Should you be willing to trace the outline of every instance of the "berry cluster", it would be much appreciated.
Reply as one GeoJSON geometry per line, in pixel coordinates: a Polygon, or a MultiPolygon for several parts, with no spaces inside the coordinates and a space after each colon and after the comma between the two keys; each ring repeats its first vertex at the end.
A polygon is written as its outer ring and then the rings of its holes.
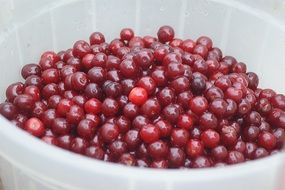
{"type": "Polygon", "coordinates": [[[254,72],[247,72],[246,65],[230,56],[224,56],[219,48],[214,47],[211,38],[203,36],[194,41],[190,39],[183,40],[174,37],[174,30],[169,26],[162,26],[157,33],[157,37],[147,36],[141,37],[135,36],[132,29],[126,28],[121,31],[119,38],[106,43],[103,33],[95,32],[89,37],[89,43],[83,40],[77,41],[71,49],[57,53],[50,51],[43,53],[38,64],[27,64],[22,69],[21,74],[25,81],[11,84],[6,91],[7,101],[0,105],[0,113],[18,127],[50,144],[93,158],[133,166],[159,168],[200,168],[235,164],[264,157],[278,152],[282,147],[285,140],[285,95],[277,94],[272,90],[258,88],[259,78],[254,72]]]}

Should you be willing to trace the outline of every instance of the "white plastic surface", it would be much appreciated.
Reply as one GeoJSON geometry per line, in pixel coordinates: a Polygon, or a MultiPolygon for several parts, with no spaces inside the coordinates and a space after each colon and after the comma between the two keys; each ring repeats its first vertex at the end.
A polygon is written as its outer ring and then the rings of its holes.
{"type": "MultiPolygon", "coordinates": [[[[172,25],[175,29],[178,37],[195,39],[200,35],[209,35],[214,41],[215,46],[221,47],[225,54],[234,56],[239,60],[245,62],[250,70],[257,72],[260,76],[261,86],[274,88],[280,93],[285,93],[285,65],[284,61],[285,43],[285,0],[243,0],[237,1],[229,0],[81,0],[0,0],[0,90],[1,100],[4,100],[5,89],[8,84],[20,80],[20,69],[23,64],[37,61],[42,51],[49,50],[61,50],[70,47],[75,40],[82,39],[88,39],[89,34],[94,31],[100,31],[106,34],[107,40],[117,37],[121,27],[133,27],[138,35],[156,34],[158,27],[165,24],[172,25]]],[[[12,126],[8,121],[0,117],[0,174],[5,190],[146,190],[206,190],[211,189],[230,190],[272,190],[277,188],[281,164],[284,159],[284,153],[279,154],[263,159],[239,165],[222,168],[194,170],[152,170],[126,167],[89,159],[45,144],[12,126]]]]}

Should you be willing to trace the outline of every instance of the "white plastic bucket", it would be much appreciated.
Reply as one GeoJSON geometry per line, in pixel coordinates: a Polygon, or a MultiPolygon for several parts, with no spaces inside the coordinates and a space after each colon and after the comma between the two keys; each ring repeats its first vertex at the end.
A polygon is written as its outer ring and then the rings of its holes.
{"type": "MultiPolygon", "coordinates": [[[[0,0],[0,88],[1,100],[4,100],[5,89],[8,84],[20,80],[20,69],[23,64],[37,62],[41,52],[52,49],[57,51],[71,47],[74,41],[80,39],[88,39],[89,34],[94,31],[100,31],[104,33],[108,40],[118,36],[121,28],[126,27],[133,27],[138,35],[155,34],[159,26],[166,24],[173,26],[176,30],[176,36],[195,39],[201,35],[209,35],[214,41],[215,46],[221,47],[225,54],[234,56],[239,60],[247,63],[248,69],[258,73],[262,87],[271,87],[281,93],[285,93],[284,76],[285,66],[284,60],[285,44],[285,0],[242,0],[238,1],[230,0],[110,0],[84,0],[79,1],[63,0],[0,0]]],[[[284,156],[284,152],[267,158],[238,165],[220,168],[193,170],[157,170],[128,167],[89,159],[48,145],[18,129],[1,117],[0,122],[0,175],[5,190],[146,190],[184,190],[188,189],[203,190],[213,189],[226,190],[250,190],[254,189],[263,190],[277,189],[280,178],[280,170],[284,156]]]]}

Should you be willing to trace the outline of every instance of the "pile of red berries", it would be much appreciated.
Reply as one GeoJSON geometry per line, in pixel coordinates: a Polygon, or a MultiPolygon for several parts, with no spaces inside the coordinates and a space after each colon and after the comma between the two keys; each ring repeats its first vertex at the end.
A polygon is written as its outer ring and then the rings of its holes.
{"type": "Polygon", "coordinates": [[[121,31],[120,38],[106,43],[103,33],[97,32],[91,34],[89,43],[83,40],[77,41],[71,49],[57,53],[50,51],[43,53],[38,64],[28,64],[23,67],[21,73],[25,81],[12,84],[6,90],[7,102],[0,104],[0,113],[14,124],[47,143],[93,158],[133,166],[159,168],[199,168],[235,164],[264,157],[278,152],[282,147],[285,140],[285,95],[277,94],[271,89],[258,89],[259,78],[254,72],[247,72],[246,65],[230,56],[224,56],[219,48],[213,46],[212,39],[203,36],[194,41],[190,39],[182,40],[174,37],[174,30],[169,26],[162,26],[157,33],[157,37],[147,36],[141,37],[135,36],[133,30],[126,28],[121,31]]]}

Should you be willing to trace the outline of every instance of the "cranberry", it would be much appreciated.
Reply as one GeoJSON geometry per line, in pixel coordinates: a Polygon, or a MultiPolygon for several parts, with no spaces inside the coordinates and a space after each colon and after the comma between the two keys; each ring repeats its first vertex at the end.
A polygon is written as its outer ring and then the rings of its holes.
{"type": "Polygon", "coordinates": [[[256,105],[256,108],[258,112],[264,115],[267,115],[272,110],[272,106],[269,100],[265,98],[261,98],[261,100],[260,98],[256,105]]]}
{"type": "Polygon", "coordinates": [[[194,158],[191,164],[192,168],[206,168],[211,166],[211,162],[210,162],[209,158],[208,158],[204,156],[199,156],[195,158],[194,158]]]}
{"type": "Polygon", "coordinates": [[[91,34],[89,38],[90,43],[91,45],[104,43],[105,42],[105,38],[103,34],[99,32],[95,32],[91,34]]]}
{"type": "Polygon", "coordinates": [[[109,98],[107,98],[103,101],[102,106],[102,112],[107,116],[113,116],[117,113],[119,109],[119,105],[117,101],[113,99],[109,98]]]}
{"type": "Polygon", "coordinates": [[[57,146],[58,144],[58,142],[56,138],[52,136],[43,136],[41,139],[42,141],[48,144],[57,146]]]}
{"type": "Polygon", "coordinates": [[[249,124],[259,126],[261,123],[261,116],[258,112],[254,111],[251,112],[246,116],[245,121],[249,124]]]}
{"type": "Polygon", "coordinates": [[[203,78],[199,77],[195,78],[194,78],[191,84],[191,88],[193,92],[193,93],[198,95],[202,94],[206,87],[206,82],[203,78]]]}
{"type": "Polygon", "coordinates": [[[73,57],[73,52],[72,54],[73,49],[67,49],[64,54],[63,57],[63,61],[66,62],[67,62],[67,60],[71,57],[73,57]]]}
{"type": "Polygon", "coordinates": [[[89,147],[85,149],[85,155],[91,158],[97,159],[99,160],[103,160],[104,156],[104,150],[102,148],[95,146],[89,146],[89,147]]]}
{"type": "Polygon", "coordinates": [[[95,129],[96,125],[92,120],[88,119],[84,119],[80,121],[77,127],[77,132],[80,137],[85,139],[89,139],[89,140],[93,138],[95,134],[95,129]]]}
{"type": "Polygon", "coordinates": [[[227,148],[225,146],[221,145],[219,145],[212,149],[211,154],[216,161],[223,161],[227,158],[228,154],[227,148]]]}
{"type": "Polygon", "coordinates": [[[205,75],[208,73],[208,66],[206,62],[202,59],[200,59],[196,60],[193,64],[193,70],[194,72],[198,72],[205,75]]]}
{"type": "Polygon", "coordinates": [[[159,128],[154,125],[150,124],[146,124],[148,125],[143,126],[140,131],[140,136],[142,140],[146,143],[151,143],[159,139],[160,137],[160,132],[159,128]]]}
{"type": "Polygon", "coordinates": [[[222,52],[219,48],[213,47],[215,48],[211,48],[213,49],[209,51],[207,58],[208,60],[212,60],[221,61],[223,54],[222,56],[222,52]]]}
{"type": "Polygon", "coordinates": [[[201,134],[201,139],[205,146],[205,147],[209,148],[213,148],[217,146],[218,145],[220,141],[220,137],[219,133],[211,129],[208,129],[201,134]]]}
{"type": "Polygon", "coordinates": [[[188,130],[192,128],[193,126],[193,120],[191,116],[184,114],[183,114],[178,117],[177,126],[181,128],[187,129],[188,130]]]}
{"type": "Polygon", "coordinates": [[[176,63],[182,63],[182,57],[176,53],[172,52],[174,53],[170,53],[166,55],[163,59],[162,63],[165,67],[166,66],[171,63],[173,62],[176,63]]]}
{"type": "Polygon", "coordinates": [[[55,118],[52,122],[51,128],[53,133],[57,135],[66,135],[70,132],[71,128],[71,126],[67,121],[65,118],[55,118]]]}
{"type": "Polygon", "coordinates": [[[158,120],[155,124],[155,126],[159,128],[160,129],[160,133],[161,137],[166,137],[170,136],[172,128],[172,125],[166,120],[158,120]]]}
{"type": "Polygon", "coordinates": [[[94,66],[99,67],[105,67],[107,59],[107,55],[103,53],[100,52],[96,54],[92,60],[92,63],[90,63],[94,66]]]}
{"type": "Polygon", "coordinates": [[[144,116],[140,115],[139,115],[137,116],[133,119],[133,120],[132,124],[133,128],[138,129],[140,129],[145,125],[149,124],[150,122],[148,118],[144,116]]]}
{"type": "Polygon", "coordinates": [[[144,88],[140,87],[136,87],[132,89],[129,94],[129,100],[133,103],[137,105],[141,105],[144,104],[144,103],[147,99],[148,95],[146,90],[144,88]]]}
{"type": "Polygon", "coordinates": [[[277,108],[273,109],[269,114],[268,119],[269,123],[275,126],[280,127],[285,129],[285,112],[277,108]]]}
{"type": "Polygon", "coordinates": [[[181,114],[183,110],[181,106],[177,104],[171,104],[167,105],[163,110],[162,113],[165,118],[166,119],[172,123],[176,123],[178,119],[180,114],[181,114]]]}
{"type": "Polygon", "coordinates": [[[171,88],[167,87],[164,88],[160,91],[158,92],[157,97],[160,103],[164,106],[165,106],[175,101],[175,93],[171,88]]]}
{"type": "Polygon", "coordinates": [[[170,43],[169,41],[169,45],[172,47],[181,47],[183,42],[183,40],[182,39],[174,38],[170,43]]]}
{"type": "Polygon", "coordinates": [[[74,124],[78,124],[84,117],[84,111],[80,106],[76,105],[72,105],[69,110],[66,114],[66,118],[68,122],[69,123],[74,124]]]}
{"type": "Polygon", "coordinates": [[[1,103],[0,106],[0,114],[6,118],[10,120],[14,118],[17,113],[17,109],[12,103],[4,102],[6,103],[1,103]]]}
{"type": "Polygon", "coordinates": [[[155,99],[149,99],[142,105],[141,109],[142,107],[142,113],[146,115],[147,117],[152,118],[156,116],[160,113],[161,109],[161,108],[157,100],[155,99]]]}
{"type": "Polygon", "coordinates": [[[94,98],[90,99],[84,104],[84,109],[86,113],[88,113],[99,114],[101,111],[102,104],[98,99],[94,98]]]}
{"type": "Polygon", "coordinates": [[[199,55],[203,57],[204,58],[206,58],[208,54],[208,50],[206,46],[199,44],[197,44],[194,49],[193,52],[194,53],[199,55]]]}
{"type": "Polygon", "coordinates": [[[266,121],[261,121],[261,123],[259,127],[260,131],[270,131],[270,127],[271,128],[269,124],[270,123],[264,122],[266,121]]]}
{"type": "Polygon", "coordinates": [[[85,140],[79,137],[77,137],[71,140],[71,151],[72,151],[79,154],[84,154],[84,152],[88,146],[89,145],[88,141],[85,140]]]}
{"type": "Polygon", "coordinates": [[[248,72],[247,74],[249,81],[249,85],[248,87],[254,90],[256,89],[259,83],[259,79],[257,75],[253,72],[248,72]]]}
{"type": "Polygon", "coordinates": [[[15,83],[14,83],[8,86],[8,88],[6,90],[6,98],[9,100],[7,101],[13,102],[15,98],[19,95],[23,93],[24,89],[24,87],[23,83],[19,82],[15,83]]]}
{"type": "Polygon", "coordinates": [[[213,43],[211,39],[209,37],[205,36],[202,36],[198,38],[196,42],[198,44],[200,44],[206,46],[208,50],[211,50],[212,48],[213,43]]]}
{"type": "Polygon", "coordinates": [[[150,77],[143,77],[137,82],[137,86],[143,88],[147,91],[148,94],[152,94],[154,91],[156,87],[155,81],[150,77]]]}
{"type": "Polygon", "coordinates": [[[189,103],[190,108],[195,114],[200,115],[205,112],[208,108],[208,103],[207,99],[201,96],[197,96],[195,97],[190,100],[190,105],[189,103]]]}
{"type": "Polygon", "coordinates": [[[204,149],[204,145],[201,141],[193,139],[189,140],[186,146],[186,152],[189,157],[194,158],[199,156],[203,154],[204,149]]]}
{"type": "Polygon", "coordinates": [[[252,159],[254,158],[254,153],[257,148],[257,145],[255,143],[251,143],[250,142],[246,143],[245,153],[244,154],[247,158],[252,159]]]}
{"type": "Polygon", "coordinates": [[[119,159],[119,163],[123,164],[124,165],[131,166],[135,166],[136,161],[133,155],[129,154],[130,153],[125,153],[124,155],[123,153],[119,159]]]}
{"type": "Polygon", "coordinates": [[[138,115],[139,111],[139,107],[137,105],[130,102],[128,103],[124,106],[123,111],[124,116],[126,116],[128,118],[132,119],[138,115]]]}
{"type": "Polygon", "coordinates": [[[43,122],[37,118],[32,118],[28,119],[25,123],[25,126],[24,127],[26,131],[34,136],[38,137],[42,137],[45,133],[45,128],[43,122]]]}
{"type": "Polygon", "coordinates": [[[264,131],[263,132],[262,131],[258,137],[258,144],[263,147],[267,149],[267,150],[271,150],[276,146],[277,140],[275,136],[272,133],[264,131]]]}
{"type": "Polygon", "coordinates": [[[226,126],[222,127],[220,136],[221,138],[221,140],[225,146],[229,147],[235,145],[238,139],[238,135],[235,129],[231,126],[226,126]]]}
{"type": "Polygon", "coordinates": [[[153,43],[157,41],[157,38],[150,36],[144,36],[143,39],[144,44],[146,48],[150,48],[153,43]]]}
{"type": "Polygon", "coordinates": [[[274,97],[276,94],[272,89],[265,89],[261,90],[261,91],[259,95],[259,99],[264,98],[270,99],[274,97]]]}
{"type": "Polygon", "coordinates": [[[275,96],[271,98],[270,102],[272,105],[273,106],[276,108],[282,109],[284,112],[285,108],[285,96],[281,94],[279,94],[275,95],[275,96]]]}
{"type": "Polygon", "coordinates": [[[229,78],[225,76],[223,76],[219,78],[215,81],[215,84],[216,86],[224,91],[228,89],[228,88],[232,86],[232,84],[229,78]]]}
{"type": "Polygon", "coordinates": [[[242,99],[240,103],[238,105],[238,112],[240,115],[244,115],[248,113],[250,111],[251,107],[251,105],[247,99],[242,99]]]}
{"type": "Polygon", "coordinates": [[[158,39],[159,41],[163,43],[168,42],[173,40],[175,34],[173,28],[170,26],[163,26],[161,27],[160,27],[157,33],[158,39]]]}
{"type": "Polygon", "coordinates": [[[85,87],[84,94],[89,98],[94,98],[101,99],[103,95],[103,94],[102,90],[98,84],[94,83],[90,83],[85,87]]]}
{"type": "Polygon", "coordinates": [[[48,84],[43,87],[41,92],[42,96],[45,96],[43,97],[48,98],[54,95],[60,94],[59,93],[58,85],[54,83],[49,83],[51,84],[48,84]]]}
{"type": "Polygon", "coordinates": [[[22,114],[16,114],[14,119],[11,120],[12,123],[16,125],[16,126],[20,128],[24,128],[24,126],[25,122],[29,119],[28,118],[26,115],[22,114]]]}
{"type": "Polygon", "coordinates": [[[14,104],[19,110],[28,111],[32,110],[34,108],[34,104],[35,102],[32,96],[31,95],[21,94],[23,95],[18,95],[14,100],[14,104]]]}
{"type": "Polygon", "coordinates": [[[190,135],[189,136],[189,132],[185,129],[173,129],[171,133],[171,143],[176,146],[181,147],[185,146],[188,140],[190,135]]]}
{"type": "Polygon", "coordinates": [[[138,73],[139,72],[139,68],[137,64],[132,60],[128,59],[126,59],[122,61],[120,65],[120,70],[122,74],[126,77],[131,78],[135,77],[138,73]]]}
{"type": "Polygon", "coordinates": [[[106,123],[103,125],[102,126],[100,132],[102,138],[104,142],[109,142],[107,143],[114,141],[118,137],[119,133],[119,128],[116,124],[106,123]]]}
{"type": "Polygon", "coordinates": [[[76,42],[73,46],[73,52],[72,52],[75,57],[81,58],[85,56],[87,54],[91,52],[91,50],[90,45],[86,42],[82,40],[80,40],[76,42]]]}
{"type": "Polygon", "coordinates": [[[246,143],[244,141],[240,140],[239,140],[234,147],[233,150],[240,151],[238,152],[244,153],[246,149],[246,143]]]}
{"type": "Polygon", "coordinates": [[[112,82],[107,82],[109,83],[103,86],[103,90],[107,97],[115,98],[121,95],[122,93],[122,85],[120,83],[111,81],[112,82]]]}
{"type": "Polygon", "coordinates": [[[164,142],[161,140],[157,140],[159,141],[156,141],[150,144],[149,145],[147,149],[148,151],[148,153],[153,159],[158,160],[159,160],[166,157],[168,155],[169,149],[168,145],[164,142]]]}
{"type": "Polygon", "coordinates": [[[234,100],[236,103],[239,103],[241,100],[243,96],[243,92],[242,91],[238,89],[233,87],[229,87],[225,92],[225,96],[226,98],[234,100]]]}
{"type": "Polygon", "coordinates": [[[274,135],[276,139],[277,147],[281,147],[282,148],[284,144],[285,138],[285,130],[281,128],[278,128],[274,130],[273,135],[274,135]]]}
{"type": "Polygon", "coordinates": [[[154,56],[152,52],[148,49],[143,49],[141,50],[137,53],[136,54],[133,59],[137,64],[138,65],[144,69],[145,69],[149,68],[152,64],[154,59],[154,56]]]}
{"type": "Polygon", "coordinates": [[[56,109],[57,107],[57,106],[62,98],[62,97],[58,95],[55,95],[51,96],[48,100],[48,105],[51,109],[52,108],[56,109]]]}
{"type": "Polygon", "coordinates": [[[222,90],[220,88],[213,86],[209,88],[206,92],[205,96],[209,101],[213,101],[215,99],[220,98],[224,98],[224,94],[222,90]]]}
{"type": "Polygon", "coordinates": [[[255,158],[253,159],[257,159],[265,157],[269,155],[269,153],[266,149],[262,148],[257,148],[254,153],[253,157],[255,158]]]}
{"type": "Polygon", "coordinates": [[[132,130],[130,130],[126,133],[124,137],[124,141],[127,145],[127,148],[132,150],[136,148],[139,145],[140,141],[139,132],[136,130],[130,129],[132,130]]]}
{"type": "Polygon", "coordinates": [[[153,55],[156,61],[162,62],[164,58],[169,52],[169,51],[166,47],[162,46],[160,46],[154,50],[154,54],[153,55]]]}
{"type": "Polygon", "coordinates": [[[201,127],[201,129],[205,130],[208,129],[216,129],[218,124],[218,120],[216,116],[210,112],[204,112],[201,116],[199,120],[199,123],[201,127]]]}
{"type": "Polygon", "coordinates": [[[164,168],[168,168],[168,162],[165,160],[160,160],[156,161],[153,161],[150,166],[152,168],[156,168],[160,169],[164,168]]]}
{"type": "Polygon", "coordinates": [[[242,153],[241,153],[237,151],[230,151],[228,154],[227,163],[230,164],[235,164],[240,163],[245,161],[245,159],[242,153]]]}
{"type": "Polygon", "coordinates": [[[42,70],[44,70],[49,69],[54,67],[55,62],[51,59],[47,57],[43,57],[42,59],[41,57],[39,64],[42,70]]]}
{"type": "Polygon", "coordinates": [[[187,39],[183,41],[181,45],[181,47],[184,51],[189,53],[193,53],[194,47],[195,49],[196,44],[193,40],[189,39],[187,39]]]}
{"type": "Polygon", "coordinates": [[[260,130],[259,128],[253,125],[252,125],[250,126],[249,126],[243,129],[243,134],[245,139],[248,141],[255,142],[258,137],[260,130]]]}
{"type": "Polygon", "coordinates": [[[127,144],[124,142],[120,140],[116,140],[114,141],[109,145],[109,149],[112,157],[115,158],[119,158],[122,154],[126,153],[127,149],[127,144]]]}
{"type": "Polygon", "coordinates": [[[72,57],[67,60],[67,65],[73,66],[77,69],[75,70],[80,70],[82,66],[80,58],[72,57]]]}
{"type": "Polygon", "coordinates": [[[178,93],[177,99],[177,103],[179,104],[185,109],[189,107],[189,103],[190,101],[193,97],[193,95],[191,91],[187,91],[183,92],[179,94],[178,93]]]}
{"type": "Polygon", "coordinates": [[[22,68],[21,73],[22,77],[25,79],[30,76],[33,75],[38,75],[38,77],[41,73],[41,69],[39,65],[35,64],[28,64],[26,65],[22,68]]]}
{"type": "Polygon", "coordinates": [[[44,71],[43,71],[41,76],[44,83],[47,84],[51,83],[55,83],[59,82],[59,73],[57,69],[50,68],[52,69],[48,69],[44,71]]]}
{"type": "Polygon", "coordinates": [[[222,63],[223,62],[230,67],[231,67],[237,63],[236,59],[234,57],[230,56],[226,56],[222,59],[222,63]]]}
{"type": "Polygon", "coordinates": [[[69,150],[71,149],[71,143],[73,138],[69,135],[64,135],[62,136],[61,136],[57,138],[58,144],[58,146],[64,149],[69,150]]]}
{"type": "MultiPolygon", "coordinates": [[[[190,83],[189,79],[187,77],[181,76],[183,77],[179,77],[173,80],[170,84],[170,86],[174,89],[176,93],[180,93],[185,91],[189,89],[190,83]]],[[[193,82],[192,83],[193,85],[193,82]]]]}
{"type": "Polygon", "coordinates": [[[106,72],[103,68],[99,67],[94,67],[88,71],[88,77],[92,83],[93,82],[100,84],[103,83],[106,78],[107,73],[106,72]]]}
{"type": "Polygon", "coordinates": [[[183,165],[185,161],[185,152],[180,148],[179,148],[174,147],[170,148],[168,156],[169,163],[170,167],[177,168],[181,166],[183,166],[183,165]]]}

